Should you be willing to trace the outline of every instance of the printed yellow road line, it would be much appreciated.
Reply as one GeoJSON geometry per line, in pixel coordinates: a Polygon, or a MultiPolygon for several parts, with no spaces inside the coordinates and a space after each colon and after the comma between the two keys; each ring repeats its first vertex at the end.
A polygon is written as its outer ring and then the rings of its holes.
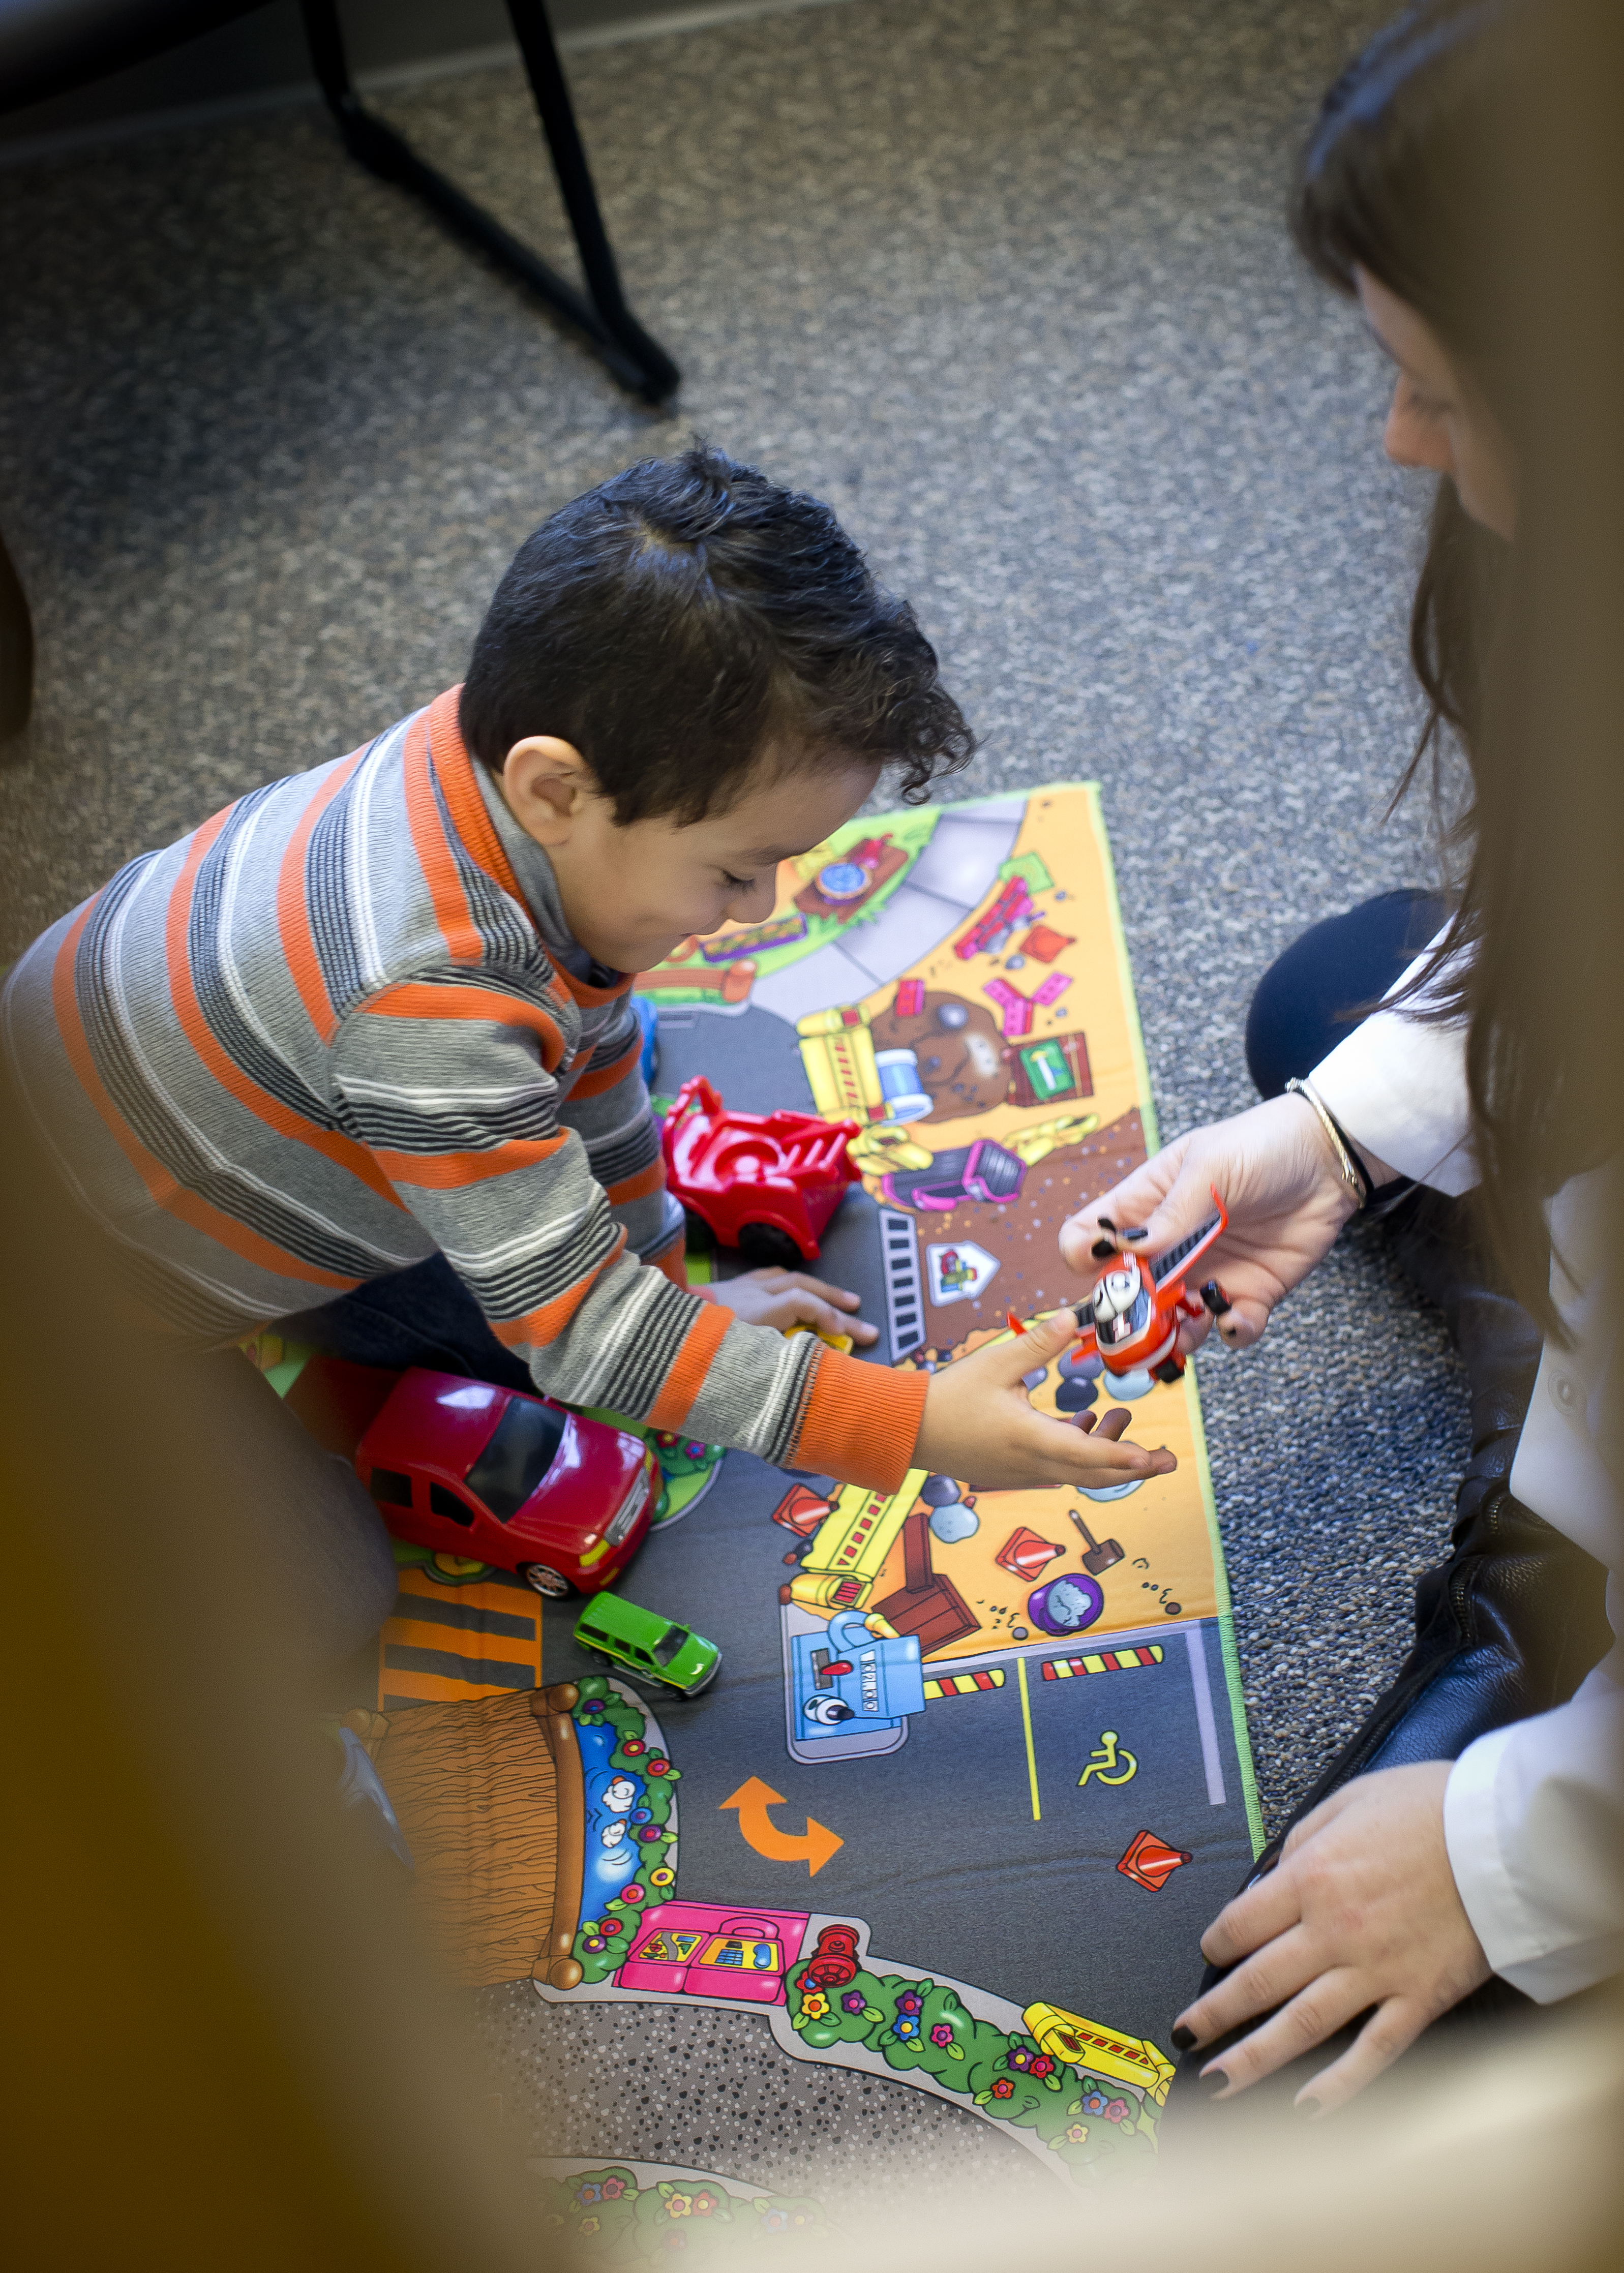
{"type": "Polygon", "coordinates": [[[1017,1659],[1022,1715],[1028,1772],[1033,1820],[1041,1820],[1041,1809],[1028,1690],[1025,1659],[1017,1659]]]}

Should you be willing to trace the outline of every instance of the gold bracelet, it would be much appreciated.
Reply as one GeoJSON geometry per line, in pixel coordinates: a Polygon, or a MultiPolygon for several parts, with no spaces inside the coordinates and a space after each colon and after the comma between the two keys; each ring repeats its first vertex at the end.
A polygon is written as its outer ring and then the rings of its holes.
{"type": "Polygon", "coordinates": [[[1357,1209],[1363,1209],[1368,1203],[1372,1190],[1369,1180],[1342,1129],[1309,1082],[1293,1077],[1286,1083],[1286,1092],[1300,1096],[1313,1110],[1338,1159],[1341,1179],[1354,1195],[1357,1209]]]}

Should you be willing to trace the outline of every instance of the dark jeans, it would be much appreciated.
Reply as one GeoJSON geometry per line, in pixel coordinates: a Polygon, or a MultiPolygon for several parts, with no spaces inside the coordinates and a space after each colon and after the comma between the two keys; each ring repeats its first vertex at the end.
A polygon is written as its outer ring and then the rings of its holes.
{"type": "Polygon", "coordinates": [[[1244,1042],[1249,1074],[1265,1099],[1282,1094],[1289,1078],[1303,1078],[1368,1012],[1443,925],[1447,904],[1435,894],[1413,889],[1389,892],[1312,926],[1279,956],[1257,986],[1248,1014],[1244,1042]]]}
{"type": "MultiPolygon", "coordinates": [[[[1511,1496],[1507,1481],[1541,1349],[1537,1325],[1496,1280],[1473,1235],[1470,1204],[1413,1188],[1385,1215],[1382,1232],[1410,1283],[1442,1309],[1466,1365],[1472,1401],[1472,1454],[1457,1495],[1451,1556],[1417,1583],[1415,1646],[1350,1741],[1327,1766],[1248,1875],[1248,1885],[1274,1866],[1290,1827],[1353,1777],[1389,1767],[1455,1758],[1482,1734],[1564,1702],[1611,1645],[1602,1566],[1511,1496]]],[[[1249,1069],[1264,1096],[1280,1095],[1289,1077],[1302,1077],[1358,1022],[1442,924],[1445,904],[1427,892],[1393,892],[1313,926],[1282,955],[1258,984],[1244,1037],[1249,1069]]],[[[1351,2040],[1359,2022],[1233,2103],[1211,2105],[1197,2073],[1256,2021],[1184,2059],[1169,2099],[1173,2128],[1269,2100],[1283,2104],[1351,2040]]],[[[1531,2021],[1538,2009],[1507,1984],[1493,1978],[1437,2022],[1428,2037],[1469,2040],[1479,2027],[1515,2012],[1531,2021]]],[[[1223,1977],[1208,1966],[1199,1985],[1203,1994],[1223,1977]]]]}
{"type": "Polygon", "coordinates": [[[392,1369],[418,1366],[526,1392],[534,1386],[529,1369],[498,1341],[474,1298],[442,1255],[437,1253],[424,1262],[367,1283],[327,1304],[278,1320],[280,1332],[352,1362],[392,1369]]]}

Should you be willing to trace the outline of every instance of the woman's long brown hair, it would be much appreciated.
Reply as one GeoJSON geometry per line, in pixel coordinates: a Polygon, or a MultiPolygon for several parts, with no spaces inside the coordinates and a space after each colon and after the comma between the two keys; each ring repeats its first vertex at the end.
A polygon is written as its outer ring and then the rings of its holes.
{"type": "Polygon", "coordinates": [[[1584,191],[1563,206],[1560,172],[1606,146],[1618,25],[1583,0],[1421,0],[1373,41],[1328,94],[1299,161],[1290,216],[1296,240],[1319,274],[1351,297],[1362,267],[1424,318],[1513,444],[1519,471],[1518,534],[1509,546],[1469,518],[1450,481],[1440,482],[1411,612],[1410,654],[1428,708],[1391,805],[1427,776],[1446,844],[1461,857],[1454,916],[1427,969],[1407,992],[1412,1016],[1469,1021],[1467,1062],[1482,1224],[1515,1293],[1548,1332],[1565,1339],[1549,1292],[1550,1243],[1542,1203],[1568,1180],[1619,1149],[1612,1073],[1576,1040],[1570,1001],[1585,971],[1576,941],[1611,935],[1624,845],[1624,769],[1593,700],[1576,704],[1575,687],[1595,685],[1593,650],[1576,669],[1583,607],[1573,604],[1576,565],[1587,548],[1624,529],[1619,499],[1607,494],[1619,454],[1594,447],[1609,414],[1584,393],[1618,386],[1618,279],[1587,271],[1579,249],[1584,191]],[[1465,757],[1470,791],[1448,811],[1446,761],[1453,746],[1465,757]],[[1601,110],[1589,125],[1575,110],[1593,87],[1601,110]],[[1583,40],[1589,67],[1573,71],[1569,49],[1583,40]],[[1553,230],[1550,215],[1567,210],[1576,226],[1553,230]],[[1570,885],[1553,901],[1548,880],[1560,874],[1570,885]]]}

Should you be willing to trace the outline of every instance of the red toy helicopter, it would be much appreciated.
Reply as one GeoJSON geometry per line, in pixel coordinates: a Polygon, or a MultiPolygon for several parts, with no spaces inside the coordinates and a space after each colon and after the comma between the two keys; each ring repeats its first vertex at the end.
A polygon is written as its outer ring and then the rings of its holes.
{"type": "MultiPolygon", "coordinates": [[[[1204,1308],[1219,1317],[1232,1306],[1216,1279],[1207,1280],[1198,1301],[1186,1293],[1185,1281],[1193,1263],[1227,1228],[1228,1212],[1214,1187],[1215,1213],[1161,1257],[1143,1258],[1121,1248],[1086,1302],[1077,1305],[1076,1315],[1083,1333],[1068,1355],[1072,1361],[1096,1353],[1106,1375],[1124,1377],[1144,1369],[1163,1383],[1179,1380],[1185,1362],[1177,1347],[1177,1335],[1184,1319],[1199,1317],[1204,1308]]],[[[1120,1236],[1109,1219],[1100,1218],[1101,1228],[1116,1239],[1120,1236]]]]}

